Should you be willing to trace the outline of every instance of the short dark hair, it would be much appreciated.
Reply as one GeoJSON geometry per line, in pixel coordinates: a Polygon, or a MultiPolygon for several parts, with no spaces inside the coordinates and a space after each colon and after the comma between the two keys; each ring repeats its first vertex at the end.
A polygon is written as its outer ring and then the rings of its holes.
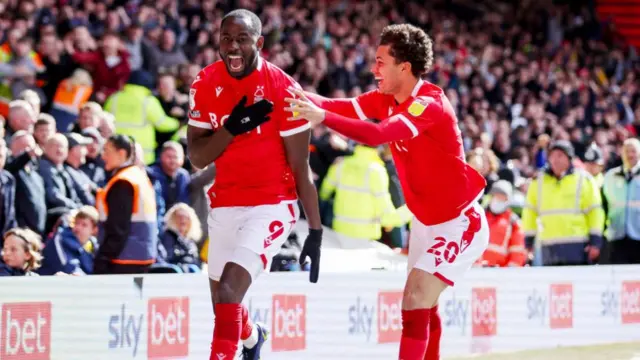
{"type": "Polygon", "coordinates": [[[118,134],[114,134],[109,137],[108,140],[117,150],[124,150],[126,154],[128,159],[131,159],[135,152],[135,140],[131,137],[126,135],[118,134]]]}
{"type": "Polygon", "coordinates": [[[397,63],[408,62],[412,65],[412,72],[415,77],[420,77],[431,68],[433,61],[433,46],[431,38],[421,29],[409,24],[387,25],[383,30],[381,36],[380,45],[390,45],[390,55],[394,57],[397,63]]]}
{"type": "Polygon", "coordinates": [[[259,36],[262,34],[262,24],[260,18],[254,13],[248,10],[244,9],[238,9],[230,12],[226,14],[223,18],[221,22],[221,27],[228,18],[248,18],[250,25],[249,29],[254,35],[259,36]]]}

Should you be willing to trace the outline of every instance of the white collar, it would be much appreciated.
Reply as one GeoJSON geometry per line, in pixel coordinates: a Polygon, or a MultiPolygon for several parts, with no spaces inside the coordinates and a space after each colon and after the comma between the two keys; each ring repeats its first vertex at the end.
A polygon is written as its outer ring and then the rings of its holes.
{"type": "Polygon", "coordinates": [[[418,81],[412,91],[411,95],[412,97],[416,97],[419,91],[424,83],[425,82],[421,79],[418,79],[418,81]]]}

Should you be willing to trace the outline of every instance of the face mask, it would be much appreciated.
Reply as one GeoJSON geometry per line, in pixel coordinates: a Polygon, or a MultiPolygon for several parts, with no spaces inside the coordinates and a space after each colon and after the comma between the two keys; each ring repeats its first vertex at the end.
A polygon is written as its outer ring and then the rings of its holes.
{"type": "Polygon", "coordinates": [[[496,214],[500,214],[504,212],[508,207],[508,202],[504,202],[495,200],[492,200],[489,205],[489,209],[492,213],[496,214]]]}

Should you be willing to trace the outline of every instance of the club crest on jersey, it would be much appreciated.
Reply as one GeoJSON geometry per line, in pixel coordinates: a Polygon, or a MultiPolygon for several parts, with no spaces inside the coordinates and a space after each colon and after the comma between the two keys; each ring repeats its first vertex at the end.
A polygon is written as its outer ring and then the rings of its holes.
{"type": "Polygon", "coordinates": [[[256,90],[254,94],[254,103],[259,101],[263,100],[265,95],[264,92],[264,86],[257,86],[256,90]]]}
{"type": "Polygon", "coordinates": [[[196,90],[194,89],[190,89],[189,92],[189,105],[191,110],[193,110],[194,109],[196,104],[195,105],[195,100],[196,90]]]}
{"type": "Polygon", "coordinates": [[[409,115],[410,114],[414,116],[419,116],[423,113],[430,103],[431,103],[435,100],[433,98],[422,96],[420,96],[415,99],[408,108],[409,115]]]}

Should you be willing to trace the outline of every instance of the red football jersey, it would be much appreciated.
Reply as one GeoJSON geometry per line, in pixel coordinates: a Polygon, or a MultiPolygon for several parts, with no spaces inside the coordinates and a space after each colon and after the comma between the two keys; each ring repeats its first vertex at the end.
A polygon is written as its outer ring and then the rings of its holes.
{"type": "Polygon", "coordinates": [[[348,117],[357,117],[362,120],[369,119],[381,120],[378,125],[363,123],[348,126],[335,115],[327,114],[326,125],[358,141],[372,145],[389,142],[408,207],[419,220],[427,226],[445,222],[459,216],[462,210],[480,197],[486,185],[485,179],[474,169],[466,164],[461,134],[454,110],[441,89],[433,84],[420,80],[416,85],[410,98],[401,104],[397,103],[392,95],[385,95],[376,90],[364,94],[354,99],[333,99],[322,101],[311,95],[311,100],[318,103],[327,110],[348,117]]]}
{"type": "Polygon", "coordinates": [[[293,97],[286,88],[299,85],[281,69],[260,58],[258,68],[248,76],[240,80],[234,78],[229,75],[223,62],[218,61],[204,68],[195,79],[189,92],[189,126],[216,131],[223,125],[235,105],[246,95],[248,105],[264,99],[270,100],[275,105],[268,121],[252,131],[235,137],[215,163],[217,169],[215,182],[208,192],[212,207],[245,206],[253,206],[275,204],[285,201],[297,200],[295,181],[286,157],[283,138],[310,129],[310,124],[306,121],[286,121],[291,114],[283,109],[288,105],[284,102],[284,97],[293,97]]]}

